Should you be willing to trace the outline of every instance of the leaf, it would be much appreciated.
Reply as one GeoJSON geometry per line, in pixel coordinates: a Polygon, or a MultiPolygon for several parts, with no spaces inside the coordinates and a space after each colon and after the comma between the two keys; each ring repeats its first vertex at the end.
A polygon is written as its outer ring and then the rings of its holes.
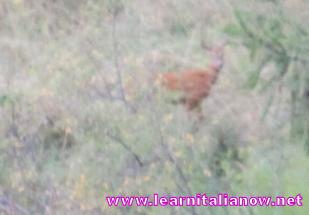
{"type": "Polygon", "coordinates": [[[255,88],[257,84],[260,79],[260,76],[261,72],[266,65],[271,61],[271,58],[267,55],[265,55],[256,68],[249,74],[248,81],[248,87],[253,89],[254,88],[255,88]]]}
{"type": "Polygon", "coordinates": [[[12,103],[12,98],[11,98],[7,95],[0,95],[0,106],[3,106],[9,103],[12,103]]]}
{"type": "Polygon", "coordinates": [[[272,106],[274,99],[274,93],[271,93],[268,98],[267,102],[262,112],[261,116],[261,120],[263,121],[267,115],[269,111],[271,106],[272,106]]]}
{"type": "Polygon", "coordinates": [[[2,95],[1,97],[0,95],[0,105],[4,105],[4,104],[7,100],[7,96],[6,95],[2,95]]]}
{"type": "Polygon", "coordinates": [[[251,60],[255,59],[256,56],[258,52],[260,46],[257,40],[251,40],[249,44],[248,44],[250,48],[250,58],[251,60]]]}
{"type": "Polygon", "coordinates": [[[234,37],[238,37],[242,35],[242,30],[239,28],[240,27],[234,24],[230,24],[226,26],[225,26],[223,30],[224,32],[230,36],[234,37]]]}

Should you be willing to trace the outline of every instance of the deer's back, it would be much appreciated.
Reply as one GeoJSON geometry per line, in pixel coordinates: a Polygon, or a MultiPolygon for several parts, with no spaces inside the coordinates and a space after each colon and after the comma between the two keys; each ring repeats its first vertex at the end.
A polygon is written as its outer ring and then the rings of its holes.
{"type": "Polygon", "coordinates": [[[214,76],[212,71],[204,70],[194,70],[190,71],[191,70],[177,73],[175,72],[163,74],[162,79],[163,86],[170,90],[183,92],[184,96],[207,96],[214,81],[214,76]]]}

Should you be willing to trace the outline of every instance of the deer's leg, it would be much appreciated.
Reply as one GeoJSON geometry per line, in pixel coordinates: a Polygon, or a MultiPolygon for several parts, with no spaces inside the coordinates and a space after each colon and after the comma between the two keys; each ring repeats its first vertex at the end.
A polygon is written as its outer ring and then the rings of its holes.
{"type": "MultiPolygon", "coordinates": [[[[194,117],[195,118],[199,121],[201,121],[203,119],[203,115],[201,105],[201,101],[198,99],[187,99],[185,102],[185,106],[188,113],[191,113],[194,117]]],[[[192,116],[190,117],[193,118],[192,116]]]]}
{"type": "Polygon", "coordinates": [[[193,120],[193,123],[191,128],[191,132],[194,133],[198,132],[202,121],[203,121],[204,117],[203,112],[202,114],[201,100],[198,98],[194,98],[190,99],[187,99],[185,103],[185,105],[187,112],[189,116],[189,119],[193,120]]]}
{"type": "Polygon", "coordinates": [[[191,132],[194,133],[198,132],[199,131],[203,121],[204,121],[204,118],[201,107],[199,106],[194,110],[195,111],[190,113],[193,114],[194,114],[193,119],[193,123],[191,128],[191,132]]]}

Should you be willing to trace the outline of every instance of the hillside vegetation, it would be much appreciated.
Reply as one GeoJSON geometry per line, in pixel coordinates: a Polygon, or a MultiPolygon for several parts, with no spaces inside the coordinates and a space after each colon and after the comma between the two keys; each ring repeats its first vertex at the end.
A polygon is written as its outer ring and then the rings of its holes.
{"type": "Polygon", "coordinates": [[[305,0],[265,0],[261,1],[221,0],[129,0],[2,0],[0,6],[0,214],[236,214],[308,214],[309,182],[309,21],[309,2],[305,0]],[[154,83],[154,75],[170,71],[180,71],[193,68],[207,68],[210,60],[208,52],[201,45],[213,46],[222,41],[227,41],[224,66],[209,96],[202,104],[204,119],[198,124],[182,106],[168,102],[170,94],[154,83]],[[109,208],[105,200],[106,195],[150,195],[154,193],[165,195],[193,195],[197,193],[266,196],[295,196],[300,193],[304,199],[304,207],[236,207],[232,208],[190,207],[129,207],[109,208]]]}

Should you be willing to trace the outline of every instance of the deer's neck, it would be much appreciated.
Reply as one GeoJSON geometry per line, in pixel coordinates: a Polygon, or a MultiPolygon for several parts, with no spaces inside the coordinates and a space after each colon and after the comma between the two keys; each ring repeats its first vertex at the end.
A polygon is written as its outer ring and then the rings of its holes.
{"type": "Polygon", "coordinates": [[[212,82],[214,83],[217,79],[218,75],[220,72],[223,66],[224,62],[223,63],[223,59],[220,55],[220,58],[219,56],[215,56],[211,61],[210,66],[209,64],[210,71],[211,69],[212,82]]]}
{"type": "Polygon", "coordinates": [[[221,68],[213,67],[215,66],[210,66],[210,76],[212,84],[214,84],[217,80],[219,74],[221,70],[221,68]]]}
{"type": "Polygon", "coordinates": [[[222,68],[224,64],[223,59],[221,58],[214,57],[216,58],[213,58],[210,64],[210,68],[214,70],[219,72],[222,68]]]}

